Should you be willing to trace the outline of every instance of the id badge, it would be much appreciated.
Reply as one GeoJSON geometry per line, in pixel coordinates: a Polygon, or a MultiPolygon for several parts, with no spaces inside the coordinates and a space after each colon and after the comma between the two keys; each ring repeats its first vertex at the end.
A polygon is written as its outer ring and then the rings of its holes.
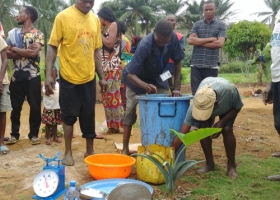
{"type": "Polygon", "coordinates": [[[160,76],[162,80],[162,81],[166,81],[168,79],[172,77],[172,76],[169,70],[167,70],[167,71],[161,74],[160,76]]]}

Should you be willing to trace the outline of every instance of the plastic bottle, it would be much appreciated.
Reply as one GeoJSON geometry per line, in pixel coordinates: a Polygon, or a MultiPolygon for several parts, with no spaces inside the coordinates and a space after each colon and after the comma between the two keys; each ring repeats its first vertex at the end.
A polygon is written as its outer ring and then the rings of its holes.
{"type": "Polygon", "coordinates": [[[78,189],[77,187],[76,189],[76,181],[70,181],[70,185],[68,189],[66,191],[64,196],[64,200],[80,200],[80,193],[78,189]]]}

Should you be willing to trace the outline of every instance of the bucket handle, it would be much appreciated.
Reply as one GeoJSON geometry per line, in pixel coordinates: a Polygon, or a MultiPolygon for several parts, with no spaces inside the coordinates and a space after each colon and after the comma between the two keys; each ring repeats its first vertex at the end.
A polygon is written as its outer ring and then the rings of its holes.
{"type": "MultiPolygon", "coordinates": [[[[163,103],[159,102],[158,105],[158,115],[161,117],[174,117],[176,116],[177,108],[177,104],[176,102],[172,103],[163,103]],[[167,105],[172,105],[170,104],[174,105],[174,112],[172,113],[164,113],[164,110],[162,113],[161,110],[161,106],[164,105],[162,106],[167,105]]],[[[162,109],[163,111],[164,109],[164,108],[162,109]]]]}

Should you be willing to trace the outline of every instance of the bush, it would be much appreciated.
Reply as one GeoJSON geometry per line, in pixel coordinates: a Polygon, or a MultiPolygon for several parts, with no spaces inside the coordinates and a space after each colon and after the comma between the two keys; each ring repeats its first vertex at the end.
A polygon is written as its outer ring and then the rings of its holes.
{"type": "Polygon", "coordinates": [[[232,62],[225,64],[223,64],[220,66],[219,73],[223,74],[228,73],[245,73],[247,72],[251,73],[255,72],[257,67],[252,65],[248,66],[245,65],[245,62],[237,61],[236,62],[232,62]],[[246,68],[248,68],[248,72],[247,69],[246,68]]]}

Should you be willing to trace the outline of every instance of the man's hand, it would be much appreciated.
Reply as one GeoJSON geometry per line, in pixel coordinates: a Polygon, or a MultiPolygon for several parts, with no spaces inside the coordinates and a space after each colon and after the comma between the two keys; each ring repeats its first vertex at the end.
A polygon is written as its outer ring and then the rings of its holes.
{"type": "Polygon", "coordinates": [[[107,81],[106,83],[105,79],[101,79],[100,81],[99,79],[99,84],[101,89],[101,93],[103,94],[107,92],[107,81]]]}
{"type": "Polygon", "coordinates": [[[45,90],[46,90],[45,94],[48,96],[55,93],[53,91],[55,88],[55,84],[53,78],[51,76],[47,76],[45,82],[45,90]]]}
{"type": "Polygon", "coordinates": [[[270,83],[263,92],[263,94],[262,92],[263,97],[262,99],[264,104],[267,105],[267,104],[271,104],[273,103],[272,92],[272,87],[271,89],[272,83],[270,83]]]}
{"type": "Polygon", "coordinates": [[[180,91],[178,90],[173,90],[172,93],[172,97],[178,97],[182,96],[180,91]]]}
{"type": "Polygon", "coordinates": [[[151,84],[146,84],[144,88],[145,88],[146,92],[150,94],[156,94],[157,93],[157,89],[156,86],[155,86],[151,84]]]}

